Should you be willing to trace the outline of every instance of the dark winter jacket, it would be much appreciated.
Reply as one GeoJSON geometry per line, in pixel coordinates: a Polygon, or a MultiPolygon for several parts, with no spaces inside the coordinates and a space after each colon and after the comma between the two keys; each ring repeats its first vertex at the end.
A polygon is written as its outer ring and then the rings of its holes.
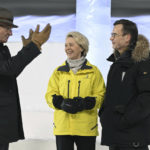
{"type": "Polygon", "coordinates": [[[143,36],[139,34],[137,45],[134,50],[128,50],[123,54],[119,57],[115,58],[116,56],[116,52],[109,57],[108,60],[114,63],[111,65],[107,80],[106,95],[104,101],[103,106],[99,112],[100,120],[102,127],[102,135],[101,144],[110,146],[114,145],[115,146],[132,146],[136,147],[144,145],[150,145],[150,66],[149,47],[149,43],[147,39],[143,36]]]}
{"type": "Polygon", "coordinates": [[[27,65],[37,56],[41,53],[35,44],[31,42],[30,44],[29,44],[20,51],[19,51],[17,55],[13,57],[10,56],[10,53],[7,46],[4,46],[1,42],[0,45],[0,144],[8,143],[16,141],[24,138],[24,136],[22,124],[21,112],[19,98],[17,85],[16,78],[21,72],[25,67],[27,65]]]}

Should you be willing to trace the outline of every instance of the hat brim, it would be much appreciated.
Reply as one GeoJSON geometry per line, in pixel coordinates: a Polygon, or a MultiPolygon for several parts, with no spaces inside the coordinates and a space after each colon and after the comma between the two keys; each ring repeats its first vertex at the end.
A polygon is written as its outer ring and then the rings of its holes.
{"type": "Polygon", "coordinates": [[[18,26],[13,24],[13,23],[9,21],[5,21],[0,19],[0,25],[5,26],[9,26],[13,28],[18,28],[18,26]]]}
{"type": "Polygon", "coordinates": [[[3,23],[0,22],[0,26],[7,27],[7,26],[13,28],[18,28],[18,26],[13,24],[9,24],[3,23]]]}
{"type": "Polygon", "coordinates": [[[13,24],[12,25],[13,28],[18,28],[18,26],[13,24]]]}

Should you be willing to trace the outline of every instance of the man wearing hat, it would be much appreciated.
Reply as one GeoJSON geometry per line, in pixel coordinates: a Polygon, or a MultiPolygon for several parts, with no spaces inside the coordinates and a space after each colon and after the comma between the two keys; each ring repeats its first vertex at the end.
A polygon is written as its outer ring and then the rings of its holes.
{"type": "Polygon", "coordinates": [[[12,34],[12,28],[16,28],[19,26],[14,25],[13,22],[13,17],[12,13],[8,10],[4,8],[0,8],[0,150],[8,150],[9,144],[10,142],[14,142],[20,139],[24,139],[24,136],[22,124],[21,111],[19,99],[18,90],[16,79],[17,77],[30,62],[41,53],[41,47],[48,39],[50,34],[51,28],[51,27],[48,23],[46,26],[40,33],[39,30],[39,26],[38,24],[34,33],[31,29],[29,35],[30,36],[26,39],[22,35],[23,47],[15,56],[11,57],[8,47],[3,44],[6,43],[8,39],[12,34]]]}

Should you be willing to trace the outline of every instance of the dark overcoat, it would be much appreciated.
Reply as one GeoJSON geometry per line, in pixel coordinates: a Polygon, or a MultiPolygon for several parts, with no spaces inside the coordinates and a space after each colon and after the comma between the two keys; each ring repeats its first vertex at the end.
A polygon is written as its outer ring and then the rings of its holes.
{"type": "Polygon", "coordinates": [[[116,59],[114,54],[111,55],[108,60],[114,63],[111,65],[107,80],[106,94],[103,105],[99,112],[100,119],[102,127],[102,135],[101,144],[111,146],[128,146],[137,147],[150,144],[150,66],[149,47],[149,43],[144,37],[140,35],[138,40],[137,47],[133,50],[129,50],[124,53],[120,58],[116,59]]]}
{"type": "Polygon", "coordinates": [[[19,99],[18,90],[16,79],[17,77],[22,71],[25,67],[27,65],[37,56],[41,53],[35,44],[31,42],[31,43],[27,45],[28,46],[22,48],[22,50],[18,52],[16,56],[11,57],[8,47],[3,45],[4,44],[0,43],[0,144],[8,143],[16,141],[20,139],[24,139],[23,127],[22,124],[21,111],[19,99]]]}

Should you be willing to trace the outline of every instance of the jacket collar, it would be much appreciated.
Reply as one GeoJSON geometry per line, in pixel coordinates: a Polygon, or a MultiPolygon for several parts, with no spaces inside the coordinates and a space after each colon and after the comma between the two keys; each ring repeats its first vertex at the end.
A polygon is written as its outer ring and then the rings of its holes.
{"type": "Polygon", "coordinates": [[[114,54],[112,54],[106,59],[111,62],[115,62],[115,58],[114,54]]]}
{"type": "MultiPolygon", "coordinates": [[[[68,65],[67,61],[65,61],[65,65],[61,66],[57,69],[57,71],[61,71],[68,72],[70,71],[69,64],[68,65]]],[[[87,59],[86,59],[81,68],[81,70],[90,69],[92,69],[92,67],[87,65],[87,59]]]]}
{"type": "Polygon", "coordinates": [[[112,54],[107,60],[115,63],[119,63],[121,66],[129,68],[127,67],[131,67],[129,66],[133,65],[133,61],[131,57],[132,53],[132,50],[128,50],[126,51],[121,55],[116,58],[115,55],[116,54],[112,54]]]}
{"type": "Polygon", "coordinates": [[[126,50],[121,56],[118,51],[116,51],[112,54],[109,56],[107,60],[113,62],[117,61],[121,61],[131,58],[131,56],[132,50],[126,50]]]}

